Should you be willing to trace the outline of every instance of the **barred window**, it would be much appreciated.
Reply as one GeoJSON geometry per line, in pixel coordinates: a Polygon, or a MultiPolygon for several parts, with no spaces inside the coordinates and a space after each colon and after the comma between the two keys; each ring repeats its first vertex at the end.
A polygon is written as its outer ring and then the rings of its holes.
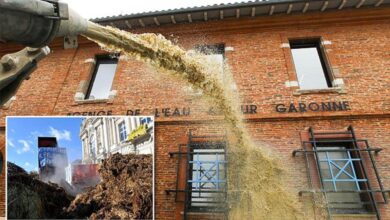
{"type": "Polygon", "coordinates": [[[182,212],[184,219],[187,219],[189,213],[219,213],[222,217],[228,213],[227,196],[227,165],[226,150],[227,140],[225,135],[214,135],[196,136],[190,131],[187,144],[179,144],[177,152],[170,152],[170,158],[177,157],[177,176],[175,189],[166,189],[167,194],[173,192],[177,195],[175,201],[185,204],[177,211],[182,212]]]}
{"type": "Polygon", "coordinates": [[[197,149],[195,148],[189,162],[191,169],[191,175],[188,180],[188,183],[191,188],[192,193],[190,194],[191,198],[191,209],[207,209],[215,207],[219,202],[218,194],[221,190],[225,190],[226,186],[225,159],[225,149],[197,149]]]}
{"type": "Polygon", "coordinates": [[[315,131],[310,127],[307,132],[301,132],[302,144],[302,149],[293,150],[293,157],[302,152],[305,158],[308,177],[308,185],[309,189],[300,191],[300,194],[309,193],[322,194],[326,200],[327,205],[327,209],[330,215],[337,214],[362,214],[373,213],[380,219],[379,205],[387,202],[387,196],[380,177],[373,154],[376,154],[382,150],[381,148],[374,148],[370,146],[367,140],[357,138],[352,125],[345,130],[331,131],[315,131]]]}
{"type": "Polygon", "coordinates": [[[319,165],[322,175],[322,181],[324,186],[324,190],[331,191],[335,191],[335,193],[328,192],[327,197],[331,209],[335,213],[364,213],[368,211],[366,206],[362,203],[367,202],[363,197],[365,193],[358,193],[362,189],[366,189],[367,179],[362,176],[359,164],[361,162],[361,158],[353,156],[351,151],[349,151],[349,146],[335,142],[330,142],[326,143],[322,143],[316,148],[321,151],[318,153],[319,165]]]}

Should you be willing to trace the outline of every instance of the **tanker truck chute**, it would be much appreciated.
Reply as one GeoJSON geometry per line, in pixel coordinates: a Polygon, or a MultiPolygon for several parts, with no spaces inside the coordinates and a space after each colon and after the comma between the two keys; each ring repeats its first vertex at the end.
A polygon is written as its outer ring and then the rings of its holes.
{"type": "Polygon", "coordinates": [[[28,47],[18,52],[4,55],[0,60],[0,106],[10,99],[16,92],[23,80],[28,79],[30,74],[36,69],[38,62],[49,54],[50,50],[47,46],[55,37],[76,36],[86,31],[88,27],[88,21],[81,17],[72,10],[68,8],[67,4],[53,0],[0,0],[0,42],[4,43],[11,42],[21,44],[28,47]]]}

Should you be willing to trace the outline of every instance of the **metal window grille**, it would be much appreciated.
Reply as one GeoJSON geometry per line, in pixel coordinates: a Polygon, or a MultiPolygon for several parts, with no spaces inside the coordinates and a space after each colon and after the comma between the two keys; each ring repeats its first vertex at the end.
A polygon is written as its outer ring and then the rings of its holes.
{"type": "Polygon", "coordinates": [[[304,193],[322,193],[328,202],[327,209],[331,220],[335,203],[342,206],[348,204],[356,204],[351,207],[369,207],[375,214],[377,219],[381,219],[378,204],[388,204],[388,199],[386,194],[390,190],[385,190],[378,171],[373,153],[377,154],[383,149],[370,147],[367,140],[357,139],[353,127],[349,126],[347,131],[339,132],[315,132],[311,127],[309,130],[309,141],[302,141],[302,149],[294,150],[293,157],[298,153],[303,153],[305,158],[309,186],[309,190],[304,190],[300,191],[300,196],[304,193]],[[362,201],[344,201],[342,196],[352,196],[354,195],[363,198],[362,201]],[[314,176],[310,167],[314,160],[317,172],[314,176]],[[317,189],[315,185],[315,175],[319,178],[320,189],[317,189]],[[323,147],[330,144],[338,145],[338,147],[323,147]],[[339,146],[343,143],[350,147],[341,147],[339,146]],[[331,201],[338,198],[342,201],[331,201]]]}
{"type": "Polygon", "coordinates": [[[359,178],[356,173],[355,168],[353,164],[355,162],[361,162],[361,158],[352,158],[351,153],[346,148],[346,152],[340,152],[346,155],[342,158],[333,158],[331,150],[335,148],[328,148],[323,152],[318,153],[319,155],[320,168],[323,169],[324,165],[320,165],[325,163],[326,169],[330,175],[327,177],[324,176],[322,180],[325,183],[331,183],[331,187],[327,187],[331,189],[331,190],[338,191],[338,183],[353,183],[356,187],[357,190],[361,190],[360,183],[369,181],[366,178],[364,179],[359,178]],[[323,154],[325,158],[321,158],[321,154],[323,154]]]}
{"type": "MultiPolygon", "coordinates": [[[[226,136],[217,135],[201,136],[195,136],[190,132],[188,144],[179,146],[179,152],[170,152],[170,156],[172,157],[176,155],[178,158],[178,173],[179,171],[179,165],[184,163],[181,161],[186,161],[185,165],[186,175],[185,185],[184,189],[179,189],[178,185],[179,179],[177,179],[176,189],[170,189],[165,191],[168,193],[176,193],[176,202],[184,202],[184,219],[188,219],[188,213],[220,213],[227,220],[227,207],[226,203],[227,193],[227,183],[226,179],[227,175],[227,156],[226,151],[227,143],[226,136]],[[184,193],[184,200],[178,200],[178,193],[184,193]]],[[[179,178],[179,174],[177,174],[177,178],[179,178]]]]}
{"type": "Polygon", "coordinates": [[[190,198],[188,202],[190,206],[189,209],[195,209],[204,210],[215,209],[218,205],[223,197],[221,198],[219,194],[221,190],[225,190],[226,182],[226,176],[225,172],[226,168],[225,153],[224,149],[196,149],[198,146],[194,146],[189,164],[190,170],[190,176],[187,181],[188,187],[191,191],[190,198]]]}

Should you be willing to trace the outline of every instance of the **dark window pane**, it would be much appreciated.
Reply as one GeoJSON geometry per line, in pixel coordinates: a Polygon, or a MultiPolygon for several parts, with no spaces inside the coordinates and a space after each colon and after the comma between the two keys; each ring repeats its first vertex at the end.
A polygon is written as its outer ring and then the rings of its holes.
{"type": "Polygon", "coordinates": [[[294,63],[300,88],[303,89],[321,89],[328,88],[328,85],[324,70],[321,63],[321,59],[319,55],[318,51],[316,47],[308,47],[306,48],[292,48],[292,54],[294,63]]]}

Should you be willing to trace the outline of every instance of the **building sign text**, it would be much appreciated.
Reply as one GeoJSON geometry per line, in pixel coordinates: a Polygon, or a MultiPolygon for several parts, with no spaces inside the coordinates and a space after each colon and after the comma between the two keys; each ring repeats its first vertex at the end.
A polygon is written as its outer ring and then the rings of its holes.
{"type": "Polygon", "coordinates": [[[349,101],[341,101],[339,102],[318,102],[302,103],[302,102],[295,104],[297,103],[283,104],[277,104],[275,107],[276,112],[281,113],[293,113],[316,112],[337,111],[346,111],[351,110],[349,101]]]}

